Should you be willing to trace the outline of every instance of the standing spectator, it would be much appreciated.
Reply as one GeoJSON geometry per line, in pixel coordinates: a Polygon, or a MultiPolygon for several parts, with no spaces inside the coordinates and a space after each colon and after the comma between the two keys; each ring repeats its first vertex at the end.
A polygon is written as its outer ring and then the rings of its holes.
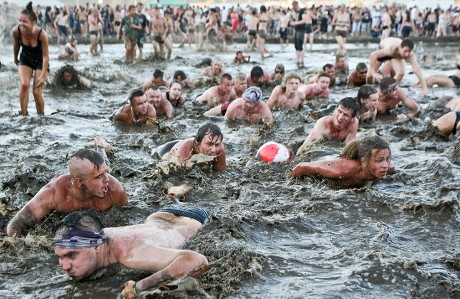
{"type": "Polygon", "coordinates": [[[353,21],[352,26],[352,35],[355,36],[359,36],[361,31],[361,27],[363,16],[363,15],[361,12],[359,7],[355,7],[353,10],[352,17],[353,21]]]}
{"type": "Polygon", "coordinates": [[[361,28],[361,32],[360,30],[361,35],[369,35],[371,30],[371,14],[368,8],[366,7],[364,7],[362,11],[361,28]]]}
{"type": "Polygon", "coordinates": [[[405,17],[404,18],[402,22],[402,27],[401,31],[403,38],[408,38],[409,36],[412,31],[415,31],[415,26],[413,20],[411,19],[411,15],[409,11],[406,11],[405,17]]]}
{"type": "Polygon", "coordinates": [[[125,49],[126,49],[125,57],[127,64],[134,62],[135,48],[137,43],[137,39],[138,31],[142,29],[139,19],[135,12],[135,5],[130,5],[128,9],[128,15],[122,19],[122,23],[117,35],[118,39],[121,39],[122,35],[122,28],[124,32],[125,49]]]}
{"type": "Polygon", "coordinates": [[[141,28],[137,30],[137,47],[139,51],[138,60],[138,61],[142,61],[143,53],[143,46],[145,42],[145,39],[146,29],[149,28],[149,22],[143,11],[144,6],[142,2],[138,2],[140,3],[137,3],[137,9],[136,14],[138,18],[141,28]]]}

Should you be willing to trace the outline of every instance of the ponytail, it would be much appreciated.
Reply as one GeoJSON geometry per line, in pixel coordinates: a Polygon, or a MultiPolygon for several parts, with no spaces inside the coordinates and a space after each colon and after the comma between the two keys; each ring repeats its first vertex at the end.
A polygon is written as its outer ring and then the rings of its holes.
{"type": "Polygon", "coordinates": [[[38,18],[33,9],[33,5],[32,2],[29,2],[24,10],[21,11],[21,14],[28,15],[30,20],[33,22],[38,22],[38,18]]]}

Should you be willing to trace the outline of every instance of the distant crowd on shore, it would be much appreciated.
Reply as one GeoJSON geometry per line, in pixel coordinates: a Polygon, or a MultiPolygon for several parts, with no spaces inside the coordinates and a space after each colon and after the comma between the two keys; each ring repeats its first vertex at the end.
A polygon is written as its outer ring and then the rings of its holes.
{"type": "MultiPolygon", "coordinates": [[[[348,29],[348,33],[352,36],[365,36],[380,37],[383,31],[389,29],[392,36],[408,37],[413,36],[429,36],[433,37],[448,36],[459,36],[460,7],[451,7],[447,9],[437,8],[423,8],[416,6],[401,6],[393,4],[389,6],[379,6],[365,7],[349,6],[345,8],[350,20],[351,25],[348,29]]],[[[206,22],[211,11],[216,13],[218,24],[217,38],[232,40],[235,34],[247,34],[250,20],[253,10],[258,8],[247,5],[238,5],[215,7],[216,8],[194,6],[182,7],[160,7],[161,16],[168,14],[172,15],[173,30],[176,34],[176,39],[182,43],[198,42],[199,34],[205,30],[206,22]]],[[[89,36],[89,25],[88,18],[96,8],[100,15],[100,31],[105,35],[116,36],[122,20],[128,13],[128,4],[112,6],[87,3],[81,6],[55,7],[43,7],[39,5],[34,7],[38,20],[38,26],[44,29],[52,39],[65,33],[59,30],[59,26],[66,26],[66,36],[89,36]]],[[[320,38],[332,38],[335,29],[332,21],[339,10],[340,6],[326,5],[304,7],[311,18],[313,33],[318,33],[320,38]]],[[[279,36],[282,20],[285,16],[290,20],[295,13],[292,8],[284,7],[267,6],[267,35],[275,37],[279,36]]],[[[14,3],[4,2],[0,7],[0,23],[6,24],[8,31],[17,23],[16,17],[19,9],[14,3]]],[[[154,7],[144,5],[141,12],[146,18],[147,24],[143,29],[147,37],[151,34],[148,24],[154,15],[154,7]]],[[[293,35],[293,28],[289,25],[288,34],[293,35]]]]}

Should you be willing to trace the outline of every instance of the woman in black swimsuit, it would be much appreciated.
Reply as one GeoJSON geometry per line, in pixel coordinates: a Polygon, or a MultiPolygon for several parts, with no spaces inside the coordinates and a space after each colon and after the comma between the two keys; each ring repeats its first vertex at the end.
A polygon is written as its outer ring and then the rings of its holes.
{"type": "Polygon", "coordinates": [[[18,68],[19,75],[21,84],[19,98],[21,111],[21,115],[28,116],[29,88],[32,77],[34,78],[33,89],[33,94],[36,105],[37,114],[44,115],[44,109],[45,105],[42,93],[42,89],[47,77],[49,64],[48,37],[46,33],[37,26],[37,17],[32,7],[32,2],[31,1],[21,13],[19,17],[19,26],[13,29],[14,51],[14,61],[18,68]],[[18,60],[18,55],[21,48],[21,53],[18,60]]]}

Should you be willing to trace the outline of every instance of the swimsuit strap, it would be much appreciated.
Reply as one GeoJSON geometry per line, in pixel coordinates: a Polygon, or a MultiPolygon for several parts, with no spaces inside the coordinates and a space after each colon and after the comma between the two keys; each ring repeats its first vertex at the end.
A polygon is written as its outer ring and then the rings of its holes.
{"type": "Polygon", "coordinates": [[[42,31],[42,28],[40,28],[40,30],[37,36],[37,44],[40,43],[40,35],[42,31]]]}
{"type": "Polygon", "coordinates": [[[456,119],[452,130],[452,134],[455,135],[456,135],[457,130],[457,126],[460,120],[460,112],[456,112],[456,119]]]}
{"type": "Polygon", "coordinates": [[[19,24],[18,27],[18,41],[19,45],[23,46],[21,45],[24,45],[22,43],[21,32],[19,24]]]}

